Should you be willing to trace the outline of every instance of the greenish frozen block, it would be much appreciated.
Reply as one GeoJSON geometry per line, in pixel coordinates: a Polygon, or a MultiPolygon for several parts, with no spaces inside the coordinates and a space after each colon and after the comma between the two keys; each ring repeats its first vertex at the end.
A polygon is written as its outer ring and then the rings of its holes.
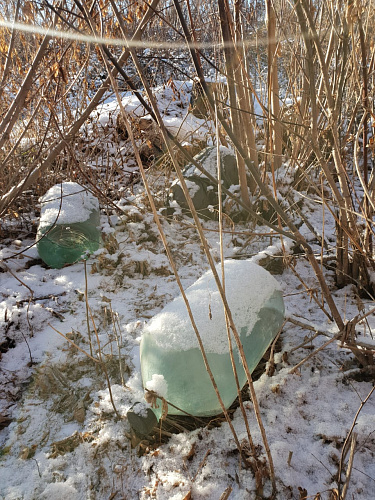
{"type": "MultiPolygon", "coordinates": [[[[168,410],[170,414],[186,413],[198,416],[210,416],[221,413],[222,409],[206,369],[196,336],[187,311],[184,299],[181,294],[150,320],[143,330],[140,348],[142,378],[145,389],[153,391],[170,403],[168,410]]],[[[250,259],[244,260],[227,259],[224,263],[226,297],[243,347],[249,370],[253,371],[278,332],[284,320],[284,304],[279,284],[271,274],[250,259]]],[[[185,291],[193,316],[202,340],[209,364],[225,407],[229,407],[237,396],[237,389],[231,363],[223,304],[212,271],[208,271],[185,291]]],[[[246,383],[246,378],[233,335],[232,343],[239,381],[241,387],[246,383]]],[[[221,276],[221,266],[217,265],[216,272],[221,276]]],[[[161,408],[154,412],[160,418],[161,408]]]]}
{"type": "Polygon", "coordinates": [[[38,232],[38,240],[37,247],[40,258],[50,267],[58,269],[67,264],[71,264],[85,258],[89,254],[95,252],[99,248],[101,239],[100,232],[98,228],[100,221],[98,212],[93,212],[87,221],[69,224],[57,224],[54,226],[47,227],[38,232]]]}
{"type": "Polygon", "coordinates": [[[42,260],[49,266],[53,268],[61,268],[65,265],[74,263],[87,257],[87,255],[97,250],[101,244],[99,201],[83,187],[73,182],[66,182],[54,186],[40,199],[41,205],[41,216],[37,236],[37,249],[42,260]]]}
{"type": "MultiPolygon", "coordinates": [[[[141,344],[141,357],[142,377],[144,382],[152,379],[152,374],[162,374],[168,386],[168,393],[166,399],[175,406],[192,415],[199,416],[211,416],[223,412],[204,364],[202,354],[199,348],[177,351],[171,351],[159,347],[155,342],[152,335],[144,332],[141,344]]],[[[281,291],[275,291],[258,312],[258,318],[250,333],[246,325],[247,312],[243,311],[243,322],[236,325],[241,339],[250,372],[254,370],[278,332],[284,320],[284,305],[281,291]]],[[[225,407],[229,408],[238,395],[230,357],[229,351],[221,354],[211,352],[207,353],[207,358],[225,407]]],[[[233,349],[235,362],[241,388],[246,383],[246,376],[233,339],[233,349]]],[[[168,410],[170,414],[184,414],[169,405],[168,410]]],[[[160,419],[161,409],[155,409],[155,414],[160,419]]]]}

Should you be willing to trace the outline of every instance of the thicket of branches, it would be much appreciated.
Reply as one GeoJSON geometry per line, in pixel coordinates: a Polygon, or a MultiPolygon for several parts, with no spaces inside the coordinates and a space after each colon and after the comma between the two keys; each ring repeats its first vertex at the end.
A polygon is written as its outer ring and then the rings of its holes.
{"type": "MultiPolygon", "coordinates": [[[[277,170],[284,158],[288,159],[300,182],[321,194],[323,181],[330,193],[322,202],[337,220],[337,281],[340,286],[357,279],[364,290],[372,291],[368,270],[374,267],[372,252],[374,197],[372,122],[373,118],[372,93],[374,61],[371,2],[322,0],[314,2],[308,0],[252,2],[221,0],[217,3],[154,1],[149,5],[143,1],[53,2],[46,1],[6,2],[1,11],[2,19],[7,22],[0,31],[1,80],[0,85],[1,215],[20,208],[20,195],[30,188],[42,191],[53,181],[79,175],[92,180],[92,172],[84,171],[75,151],[81,128],[95,108],[113,87],[113,76],[119,89],[133,90],[163,77],[198,77],[207,99],[208,112],[213,115],[217,98],[218,117],[225,132],[222,140],[231,142],[236,151],[243,204],[251,210],[249,192],[261,192],[279,216],[279,222],[303,246],[301,237],[264,182],[263,172],[277,170]],[[212,94],[204,79],[207,73],[226,76],[228,83],[228,102],[212,94]],[[266,151],[259,155],[256,141],[258,126],[253,111],[254,100],[258,100],[263,108],[266,151]],[[48,28],[71,34],[66,38],[47,33],[48,28]],[[95,43],[95,37],[117,39],[112,43],[95,43]],[[25,24],[31,30],[12,29],[12,22],[25,24]],[[82,35],[91,37],[91,43],[74,39],[82,35]],[[135,44],[141,42],[150,49],[147,53],[135,44]],[[289,98],[289,106],[282,104],[284,98],[289,98]],[[168,42],[159,48],[157,42],[168,42]]],[[[101,192],[116,194],[100,180],[101,192]]],[[[152,105],[146,103],[146,108],[157,122],[152,105]]]]}
{"type": "MultiPolygon", "coordinates": [[[[175,171],[182,185],[210,263],[214,268],[198,217],[194,210],[181,170],[181,161],[195,161],[178,141],[165,129],[151,86],[169,78],[197,78],[205,98],[208,116],[220,124],[219,140],[232,146],[236,152],[241,192],[238,202],[244,211],[269,226],[281,237],[289,237],[305,252],[322,290],[321,306],[348,341],[348,333],[358,318],[346,325],[336,306],[322,271],[322,265],[293,220],[294,201],[286,198],[281,204],[276,195],[275,173],[286,160],[294,176],[296,189],[306,189],[318,196],[323,209],[334,216],[336,223],[336,279],[338,287],[352,282],[371,298],[375,295],[371,274],[375,271],[373,242],[375,201],[373,122],[375,118],[373,104],[375,52],[373,43],[374,3],[370,0],[289,0],[196,2],[171,0],[136,1],[120,0],[27,1],[13,0],[0,6],[2,26],[0,32],[0,214],[6,221],[28,210],[26,203],[35,203],[36,197],[57,181],[78,179],[89,186],[107,203],[115,204],[119,194],[113,187],[114,171],[101,175],[89,168],[91,151],[79,149],[83,126],[109,91],[117,95],[121,109],[120,91],[130,90],[135,93],[159,128],[175,171]],[[256,193],[264,198],[276,216],[273,222],[261,218],[254,208],[252,200],[256,193]],[[225,98],[214,92],[206,80],[207,74],[226,77],[228,94],[225,98]],[[254,114],[255,101],[263,108],[262,118],[254,114]],[[257,147],[260,134],[266,148],[257,147]]],[[[152,193],[148,188],[146,173],[135,147],[134,152],[153,208],[152,193]]],[[[372,362],[372,354],[358,351],[353,344],[353,352],[363,365],[372,362]]],[[[231,329],[235,332],[224,292],[217,278],[231,329]]],[[[121,108],[129,137],[133,132],[129,118],[121,108]]],[[[323,253],[327,249],[324,234],[319,236],[323,253]]]]}

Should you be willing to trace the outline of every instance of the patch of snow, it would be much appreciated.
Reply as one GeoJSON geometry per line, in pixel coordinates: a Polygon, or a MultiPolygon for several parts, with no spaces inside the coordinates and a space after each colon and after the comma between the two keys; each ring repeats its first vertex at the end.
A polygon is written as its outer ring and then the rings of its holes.
{"type": "Polygon", "coordinates": [[[49,189],[45,195],[40,198],[41,208],[40,228],[46,227],[57,222],[60,224],[65,224],[83,222],[88,219],[93,211],[99,210],[99,202],[93,195],[84,188],[78,184],[73,182],[65,182],[56,185],[49,189]]]}
{"type": "Polygon", "coordinates": [[[166,398],[167,396],[168,386],[166,380],[165,380],[163,375],[157,374],[153,374],[151,380],[147,381],[145,388],[146,389],[150,391],[154,391],[159,397],[162,397],[166,398]]]}
{"type": "MultiPolygon", "coordinates": [[[[248,332],[250,333],[258,318],[258,314],[264,304],[276,290],[280,289],[279,284],[271,274],[250,260],[226,260],[224,264],[225,274],[225,287],[227,299],[235,322],[245,314],[247,321],[248,332]]],[[[207,352],[222,354],[228,351],[227,331],[223,326],[225,322],[224,310],[220,294],[216,286],[212,271],[207,271],[200,279],[186,290],[186,295],[188,299],[193,316],[207,352]]],[[[185,351],[198,347],[198,342],[189,317],[183,297],[180,295],[169,304],[147,324],[144,331],[152,335],[153,339],[159,347],[168,350],[178,350],[185,351]]],[[[217,273],[221,276],[221,264],[216,266],[217,273]]]]}
{"type": "Polygon", "coordinates": [[[59,482],[57,483],[50,483],[41,494],[40,499],[43,500],[72,500],[77,498],[78,492],[74,487],[68,484],[68,482],[59,482]]]}

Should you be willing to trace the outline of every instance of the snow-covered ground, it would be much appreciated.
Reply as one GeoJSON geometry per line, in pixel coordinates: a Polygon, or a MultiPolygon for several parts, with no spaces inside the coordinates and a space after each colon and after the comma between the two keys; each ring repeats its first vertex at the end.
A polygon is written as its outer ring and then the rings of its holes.
{"type": "MultiPolygon", "coordinates": [[[[121,215],[101,214],[104,247],[87,260],[86,271],[83,261],[59,270],[43,267],[30,237],[5,241],[0,248],[0,257],[4,263],[0,270],[0,378],[2,399],[0,405],[0,497],[7,500],[166,499],[255,499],[260,493],[259,482],[264,482],[264,496],[270,495],[271,485],[267,478],[266,455],[251,401],[244,402],[252,436],[259,455],[247,465],[241,460],[228,424],[182,431],[159,440],[137,442],[132,438],[127,413],[143,396],[139,356],[139,344],[143,326],[180,292],[176,283],[142,189],[134,194],[124,194],[121,215]],[[100,349],[112,387],[110,392],[99,360],[100,349]]],[[[275,468],[278,499],[333,498],[343,445],[358,410],[372,388],[371,376],[365,377],[351,353],[334,340],[294,371],[296,365],[337,333],[336,327],[313,299],[322,300],[320,288],[307,261],[287,243],[291,264],[275,277],[282,289],[288,321],[284,324],[273,373],[264,372],[254,384],[275,468]],[[309,343],[315,329],[321,333],[309,343]]],[[[375,498],[375,396],[371,396],[361,409],[354,427],[356,443],[347,499],[368,500],[375,498]]],[[[180,216],[162,223],[184,287],[194,282],[209,268],[190,218],[180,216]]],[[[233,233],[231,225],[226,226],[223,243],[225,258],[247,258],[265,251],[274,255],[280,252],[279,237],[251,236],[250,232],[269,233],[269,228],[237,223],[233,233]]],[[[374,302],[359,299],[354,287],[335,289],[334,275],[326,258],[323,270],[342,317],[347,320],[371,310],[374,302]]],[[[305,214],[318,233],[322,231],[323,208],[311,198],[304,203],[305,214]]],[[[204,226],[213,257],[218,262],[220,254],[218,227],[215,221],[205,221],[204,226]]],[[[371,332],[375,332],[375,317],[373,312],[355,328],[359,339],[373,345],[371,332]]],[[[233,412],[233,426],[244,449],[248,448],[246,427],[240,409],[233,412]]],[[[167,98],[162,108],[170,107],[170,118],[181,129],[181,111],[167,98]]],[[[334,221],[326,210],[324,225],[326,241],[334,241],[334,221]]],[[[301,228],[318,256],[322,248],[304,224],[301,228]]],[[[343,483],[350,450],[343,459],[343,483]]],[[[100,120],[106,121],[104,104],[100,120]]]]}

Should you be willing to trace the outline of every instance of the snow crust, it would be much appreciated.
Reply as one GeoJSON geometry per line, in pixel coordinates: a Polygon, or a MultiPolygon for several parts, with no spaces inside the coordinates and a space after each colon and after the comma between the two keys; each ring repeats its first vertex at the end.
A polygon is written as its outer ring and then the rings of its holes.
{"type": "MultiPolygon", "coordinates": [[[[280,289],[278,282],[270,273],[250,260],[229,260],[224,261],[226,295],[235,323],[245,316],[249,334],[258,319],[258,314],[265,303],[275,291],[280,289]]],[[[223,304],[212,272],[208,271],[185,291],[199,332],[207,352],[222,354],[228,351],[228,344],[223,304]]],[[[154,340],[160,348],[173,351],[178,350],[184,351],[198,347],[198,342],[189,317],[183,297],[179,295],[158,314],[154,316],[145,328],[144,332],[152,335],[154,340]]],[[[221,264],[217,264],[216,269],[220,278],[221,274],[221,264]]]]}
{"type": "Polygon", "coordinates": [[[95,196],[88,192],[85,188],[74,182],[66,182],[56,185],[50,188],[45,195],[40,198],[41,208],[40,228],[46,227],[57,222],[61,224],[85,222],[88,219],[93,211],[99,210],[99,203],[95,196]]]}

